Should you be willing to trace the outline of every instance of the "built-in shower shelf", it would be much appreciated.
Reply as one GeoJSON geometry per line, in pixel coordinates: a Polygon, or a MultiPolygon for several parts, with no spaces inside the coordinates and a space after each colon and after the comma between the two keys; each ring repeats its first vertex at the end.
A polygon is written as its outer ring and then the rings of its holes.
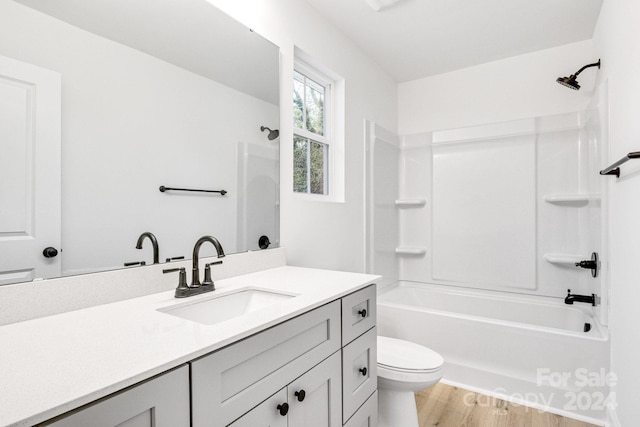
{"type": "Polygon", "coordinates": [[[588,258],[587,256],[576,254],[565,254],[553,253],[543,254],[544,259],[548,262],[554,264],[570,266],[575,266],[576,263],[588,258]]]}
{"type": "Polygon", "coordinates": [[[399,200],[395,200],[395,205],[399,207],[420,207],[425,205],[427,200],[423,199],[397,199],[399,200]]]}
{"type": "Polygon", "coordinates": [[[595,200],[599,199],[599,195],[594,194],[574,193],[568,193],[566,194],[549,194],[544,196],[544,201],[548,203],[556,204],[575,205],[582,205],[586,204],[591,200],[595,200]]]}
{"type": "Polygon", "coordinates": [[[395,249],[395,253],[401,255],[422,255],[426,254],[426,248],[418,247],[398,247],[395,249]]]}

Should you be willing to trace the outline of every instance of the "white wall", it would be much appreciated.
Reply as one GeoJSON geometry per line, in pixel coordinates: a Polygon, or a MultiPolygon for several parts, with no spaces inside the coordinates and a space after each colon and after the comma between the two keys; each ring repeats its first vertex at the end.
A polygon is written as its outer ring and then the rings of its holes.
{"type": "Polygon", "coordinates": [[[400,84],[398,89],[399,119],[398,131],[401,136],[424,132],[551,115],[584,110],[593,95],[595,72],[591,69],[581,74],[578,79],[583,88],[577,92],[563,87],[555,82],[557,77],[570,75],[586,64],[597,61],[597,56],[593,54],[592,43],[588,40],[476,66],[400,84]]]}
{"type": "MultiPolygon", "coordinates": [[[[618,402],[617,415],[622,426],[637,426],[639,418],[637,404],[640,399],[640,389],[637,382],[640,377],[640,342],[638,328],[640,324],[640,274],[638,268],[640,257],[640,240],[638,230],[638,220],[640,213],[640,161],[636,160],[623,165],[620,179],[608,177],[610,184],[610,262],[611,272],[610,301],[611,307],[610,322],[612,371],[620,378],[615,390],[618,402]]],[[[638,47],[638,23],[640,19],[640,3],[634,0],[604,1],[594,38],[595,51],[603,60],[602,78],[608,78],[610,110],[610,158],[615,161],[631,151],[640,151],[640,51],[638,47]]]]}
{"type": "MultiPolygon", "coordinates": [[[[278,107],[247,95],[143,53],[87,32],[13,2],[0,2],[0,54],[56,71],[62,74],[62,139],[63,271],[65,275],[122,266],[125,261],[152,261],[150,242],[145,242],[142,252],[134,248],[138,236],[145,231],[152,231],[159,239],[161,259],[181,255],[189,258],[194,242],[205,233],[215,235],[229,253],[236,251],[236,144],[240,142],[271,145],[259,128],[261,124],[272,126],[277,123],[278,107]],[[159,193],[159,185],[195,188],[222,188],[230,192],[226,197],[159,193]]],[[[214,252],[207,246],[202,254],[214,252]]]]}
{"type": "Polygon", "coordinates": [[[369,119],[392,131],[397,130],[397,84],[348,39],[305,2],[297,0],[208,0],[273,42],[281,48],[281,204],[281,241],[288,251],[288,263],[295,265],[356,271],[364,271],[365,259],[364,236],[364,119],[369,119]],[[292,91],[294,46],[298,47],[346,80],[346,133],[345,138],[346,174],[345,203],[327,203],[311,202],[295,198],[292,192],[292,144],[293,132],[292,91]]]}

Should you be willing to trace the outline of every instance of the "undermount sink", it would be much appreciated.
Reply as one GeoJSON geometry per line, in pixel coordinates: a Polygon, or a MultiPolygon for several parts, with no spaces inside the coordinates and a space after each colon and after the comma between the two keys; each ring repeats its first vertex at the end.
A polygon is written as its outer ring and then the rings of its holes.
{"type": "Polygon", "coordinates": [[[160,309],[158,311],[175,316],[207,325],[211,325],[235,318],[287,300],[297,295],[268,290],[252,288],[244,288],[232,292],[217,296],[213,295],[209,298],[205,299],[200,299],[169,307],[160,309]]]}

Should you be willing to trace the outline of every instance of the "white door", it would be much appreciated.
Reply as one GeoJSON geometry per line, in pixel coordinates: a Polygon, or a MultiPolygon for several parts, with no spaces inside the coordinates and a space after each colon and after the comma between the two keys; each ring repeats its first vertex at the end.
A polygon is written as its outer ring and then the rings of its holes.
{"type": "Polygon", "coordinates": [[[60,171],[61,111],[61,78],[58,73],[0,55],[0,285],[28,281],[41,277],[47,278],[60,276],[61,270],[61,255],[53,256],[55,251],[49,250],[49,258],[45,257],[44,250],[50,247],[60,252],[61,230],[61,176],[60,171]]]}

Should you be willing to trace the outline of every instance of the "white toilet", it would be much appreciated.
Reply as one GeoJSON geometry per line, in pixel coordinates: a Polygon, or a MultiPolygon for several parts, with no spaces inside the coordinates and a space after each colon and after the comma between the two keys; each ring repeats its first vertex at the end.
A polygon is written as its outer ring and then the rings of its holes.
{"type": "Polygon", "coordinates": [[[387,337],[377,336],[377,349],[378,401],[379,406],[378,415],[378,427],[419,427],[414,393],[437,383],[442,377],[442,367],[444,360],[441,355],[425,347],[412,342],[387,337]]]}

